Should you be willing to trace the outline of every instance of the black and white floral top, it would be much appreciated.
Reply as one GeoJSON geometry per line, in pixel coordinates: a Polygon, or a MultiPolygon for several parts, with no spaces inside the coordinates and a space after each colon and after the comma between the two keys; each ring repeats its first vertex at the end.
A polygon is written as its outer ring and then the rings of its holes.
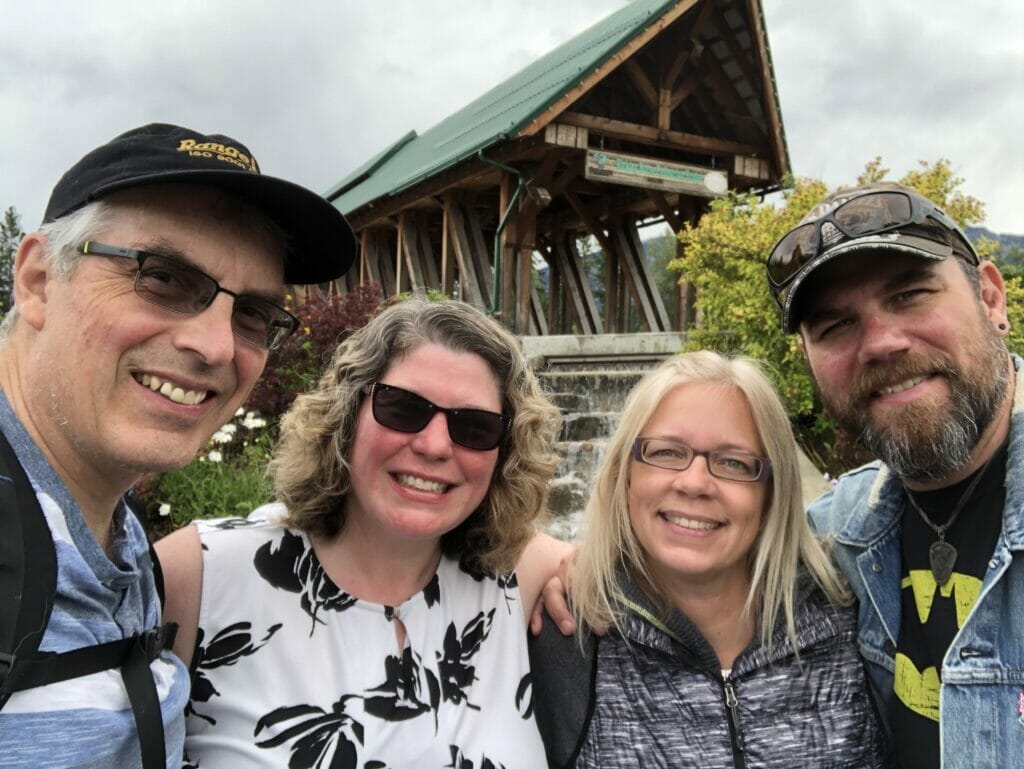
{"type": "Polygon", "coordinates": [[[540,769],[547,765],[534,718],[525,624],[515,577],[474,574],[452,559],[443,558],[430,585],[404,603],[394,608],[359,600],[339,589],[325,574],[305,535],[277,524],[284,510],[278,503],[260,508],[248,518],[198,521],[204,564],[197,663],[186,722],[186,764],[209,769],[232,766],[302,769],[443,769],[540,769]],[[393,619],[401,619],[408,635],[399,654],[393,619]]]}

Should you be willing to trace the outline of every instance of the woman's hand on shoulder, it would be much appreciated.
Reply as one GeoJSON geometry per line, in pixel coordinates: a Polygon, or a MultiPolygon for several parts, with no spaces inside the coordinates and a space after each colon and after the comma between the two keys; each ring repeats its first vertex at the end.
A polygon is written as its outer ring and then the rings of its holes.
{"type": "Polygon", "coordinates": [[[538,635],[542,627],[543,613],[547,612],[565,635],[571,635],[576,629],[568,603],[572,563],[576,547],[537,530],[525,549],[517,565],[516,570],[525,619],[534,635],[538,635]]]}

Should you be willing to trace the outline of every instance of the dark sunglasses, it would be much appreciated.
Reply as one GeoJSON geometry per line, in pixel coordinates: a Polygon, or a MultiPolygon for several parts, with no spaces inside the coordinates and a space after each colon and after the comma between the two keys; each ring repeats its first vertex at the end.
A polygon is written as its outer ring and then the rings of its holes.
{"type": "Polygon", "coordinates": [[[123,248],[87,241],[80,246],[80,251],[87,255],[127,258],[137,260],[137,271],[134,284],[135,293],[148,302],[181,315],[196,315],[211,305],[219,292],[235,298],[231,320],[233,334],[259,349],[276,350],[298,328],[299,320],[285,309],[262,297],[236,293],[224,288],[210,275],[175,258],[135,249],[123,248]]]}
{"type": "Polygon", "coordinates": [[[707,451],[700,451],[680,442],[668,439],[637,437],[633,443],[632,456],[636,461],[663,469],[682,471],[690,467],[696,455],[705,457],[708,471],[711,475],[721,479],[744,482],[753,482],[767,479],[770,475],[771,463],[768,459],[740,450],[726,449],[707,451]]]}
{"type": "Polygon", "coordinates": [[[847,240],[899,230],[949,246],[975,265],[980,261],[975,250],[951,218],[927,199],[897,191],[874,191],[851,199],[814,221],[800,225],[787,233],[773,248],[766,262],[767,276],[774,296],[779,301],[781,292],[801,271],[806,265],[837,243],[833,237],[827,244],[822,236],[823,225],[830,224],[847,240]]]}
{"type": "Polygon", "coordinates": [[[413,392],[381,383],[373,383],[366,392],[371,396],[373,418],[381,425],[400,432],[415,433],[424,429],[436,413],[440,412],[446,415],[448,433],[452,442],[469,449],[487,451],[495,449],[501,441],[508,427],[509,419],[506,415],[484,410],[463,408],[451,409],[438,406],[413,392]]]}

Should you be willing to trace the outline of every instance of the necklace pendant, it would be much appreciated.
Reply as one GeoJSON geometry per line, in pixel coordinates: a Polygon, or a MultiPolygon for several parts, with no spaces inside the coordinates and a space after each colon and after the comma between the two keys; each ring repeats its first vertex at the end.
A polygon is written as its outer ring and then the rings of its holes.
{"type": "Polygon", "coordinates": [[[933,543],[929,549],[930,568],[937,584],[941,587],[947,583],[951,576],[958,554],[956,548],[947,542],[940,540],[933,543]]]}

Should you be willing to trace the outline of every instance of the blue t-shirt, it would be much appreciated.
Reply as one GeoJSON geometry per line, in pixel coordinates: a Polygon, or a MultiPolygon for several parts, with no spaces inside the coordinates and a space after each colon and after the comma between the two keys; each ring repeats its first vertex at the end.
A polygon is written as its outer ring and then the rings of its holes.
{"type": "MultiPolygon", "coordinates": [[[[124,638],[159,624],[160,612],[146,536],[141,524],[120,502],[114,516],[113,558],[108,558],[89,530],[78,504],[26,432],[0,390],[0,426],[31,481],[53,537],[58,564],[56,600],[40,650],[59,652],[124,638]]],[[[118,668],[15,693],[0,711],[0,764],[7,769],[65,768],[70,769],[141,768],[141,758],[134,718],[118,668]]],[[[184,711],[189,689],[187,669],[167,650],[151,664],[164,719],[168,769],[180,769],[184,735],[184,711]]]]}

